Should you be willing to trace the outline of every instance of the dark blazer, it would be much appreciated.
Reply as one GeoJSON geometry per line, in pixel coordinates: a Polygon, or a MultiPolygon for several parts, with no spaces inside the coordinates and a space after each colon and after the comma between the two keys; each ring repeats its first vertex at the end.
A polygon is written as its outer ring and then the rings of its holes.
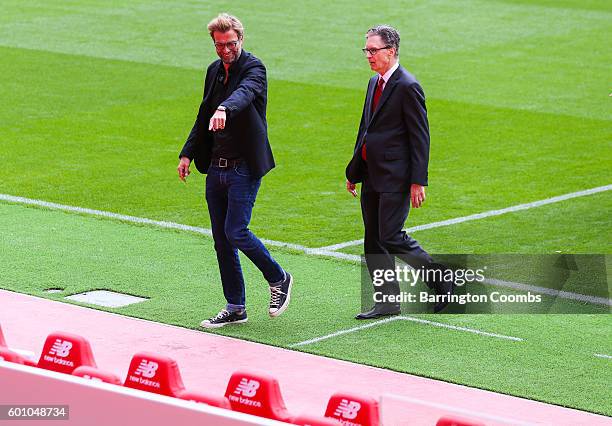
{"type": "MultiPolygon", "coordinates": [[[[239,147],[241,156],[247,163],[253,177],[258,178],[263,176],[275,166],[274,160],[268,138],[266,117],[267,89],[266,69],[262,62],[252,54],[243,50],[238,60],[230,68],[229,90],[232,94],[222,103],[227,109],[227,120],[224,132],[230,132],[231,137],[239,141],[239,147]]],[[[210,164],[213,144],[213,132],[208,130],[209,122],[218,105],[211,105],[210,100],[214,84],[221,84],[215,80],[219,70],[223,66],[220,59],[209,65],[206,73],[203,99],[194,125],[184,145],[179,157],[185,156],[195,161],[196,169],[202,173],[206,173],[210,164]]]]}
{"type": "Polygon", "coordinates": [[[366,142],[367,170],[368,179],[376,192],[407,192],[413,183],[425,186],[428,182],[428,168],[430,139],[424,92],[416,79],[400,65],[396,71],[392,74],[383,91],[376,110],[372,115],[371,109],[372,101],[378,78],[378,74],[370,78],[353,156],[346,169],[346,178],[353,183],[362,182],[366,171],[364,162],[361,157],[362,144],[366,142]]]}

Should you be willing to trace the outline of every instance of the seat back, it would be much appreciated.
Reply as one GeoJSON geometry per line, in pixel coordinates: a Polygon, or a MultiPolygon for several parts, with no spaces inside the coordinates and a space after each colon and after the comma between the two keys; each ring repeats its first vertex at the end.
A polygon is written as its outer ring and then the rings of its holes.
{"type": "Polygon", "coordinates": [[[26,359],[17,353],[10,350],[6,347],[0,347],[0,360],[19,364],[23,365],[26,364],[26,359]]]}
{"type": "Polygon", "coordinates": [[[176,397],[185,390],[177,363],[172,358],[148,352],[139,352],[133,356],[129,368],[124,384],[127,387],[159,394],[176,397]]]}
{"type": "Polygon", "coordinates": [[[305,426],[342,426],[342,422],[336,419],[328,417],[323,417],[307,415],[301,415],[292,419],[291,423],[298,425],[305,426]]]}
{"type": "Polygon", "coordinates": [[[54,332],[47,337],[39,360],[37,366],[40,368],[68,374],[72,374],[75,369],[81,366],[85,366],[96,367],[96,365],[91,347],[89,343],[84,337],[70,333],[58,332],[54,332]]]}
{"type": "Polygon", "coordinates": [[[112,373],[101,370],[97,368],[86,366],[82,366],[75,369],[72,374],[74,376],[81,377],[86,379],[108,383],[117,385],[121,385],[122,383],[119,377],[112,373]]]}
{"type": "Polygon", "coordinates": [[[225,395],[231,403],[232,410],[281,421],[288,422],[292,417],[286,408],[280,390],[278,381],[273,377],[263,373],[244,370],[233,372],[228,384],[225,395]]]}
{"type": "Polygon", "coordinates": [[[0,327],[0,347],[7,347],[7,346],[2,330],[1,325],[0,327]]]}
{"type": "Polygon", "coordinates": [[[436,426],[485,426],[485,424],[479,421],[475,421],[464,418],[452,416],[445,416],[436,421],[436,426]]]}
{"type": "Polygon", "coordinates": [[[223,396],[218,396],[205,393],[197,391],[190,391],[186,390],[177,395],[180,399],[202,403],[220,408],[231,409],[231,406],[229,400],[223,396]]]}
{"type": "Polygon", "coordinates": [[[344,423],[352,425],[369,426],[380,426],[380,421],[378,403],[375,399],[358,395],[347,393],[336,393],[330,397],[324,417],[329,417],[337,419],[344,423]]]}

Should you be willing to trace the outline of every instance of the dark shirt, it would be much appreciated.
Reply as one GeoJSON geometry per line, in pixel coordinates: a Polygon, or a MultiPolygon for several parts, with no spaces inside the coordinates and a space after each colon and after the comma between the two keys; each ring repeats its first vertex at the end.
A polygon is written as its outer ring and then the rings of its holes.
{"type": "MultiPolygon", "coordinates": [[[[236,159],[240,158],[239,150],[237,145],[239,141],[235,137],[231,137],[230,132],[225,130],[231,125],[231,120],[228,116],[225,129],[219,130],[213,132],[213,139],[212,158],[236,159]]],[[[211,102],[214,108],[218,107],[225,100],[232,94],[228,89],[233,78],[236,78],[235,73],[232,73],[232,66],[228,68],[229,76],[227,81],[224,85],[225,75],[225,70],[222,62],[218,69],[217,74],[214,80],[214,86],[212,92],[211,102]]],[[[229,114],[228,110],[225,114],[229,114]]]]}
{"type": "MultiPolygon", "coordinates": [[[[247,163],[252,177],[257,179],[262,177],[275,167],[274,159],[268,138],[266,118],[267,92],[266,68],[260,60],[249,52],[242,50],[240,57],[232,66],[229,86],[233,91],[221,104],[229,110],[228,119],[225,131],[231,133],[232,137],[237,139],[237,145],[242,159],[247,163]]],[[[195,122],[179,155],[193,160],[198,171],[202,173],[207,173],[211,162],[214,139],[214,132],[209,131],[209,123],[218,105],[214,105],[211,100],[213,88],[221,66],[221,61],[219,58],[209,65],[206,70],[203,96],[195,122]]]]}

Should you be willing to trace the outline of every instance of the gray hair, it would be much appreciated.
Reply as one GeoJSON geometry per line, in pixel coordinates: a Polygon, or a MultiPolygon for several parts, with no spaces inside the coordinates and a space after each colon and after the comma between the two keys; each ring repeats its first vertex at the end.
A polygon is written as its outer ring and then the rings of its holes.
{"type": "Polygon", "coordinates": [[[385,43],[385,45],[390,47],[395,48],[395,57],[399,56],[400,39],[400,35],[398,31],[394,28],[388,25],[378,25],[369,29],[366,34],[366,37],[376,35],[380,36],[381,40],[385,43]]]}

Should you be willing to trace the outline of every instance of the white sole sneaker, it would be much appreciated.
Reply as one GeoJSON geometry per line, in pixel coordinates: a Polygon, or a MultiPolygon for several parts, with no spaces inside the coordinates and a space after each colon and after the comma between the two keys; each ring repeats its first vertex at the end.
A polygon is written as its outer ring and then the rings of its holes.
{"type": "Polygon", "coordinates": [[[223,327],[224,326],[236,324],[242,324],[247,322],[249,318],[245,318],[245,319],[222,323],[212,323],[208,320],[205,320],[200,323],[200,326],[204,328],[210,328],[210,329],[223,327]]]}
{"type": "Polygon", "coordinates": [[[287,297],[285,302],[280,308],[275,311],[273,311],[269,310],[269,315],[272,317],[277,317],[281,315],[287,308],[290,302],[290,298],[293,281],[293,277],[291,274],[288,288],[287,293],[287,297]]]}

